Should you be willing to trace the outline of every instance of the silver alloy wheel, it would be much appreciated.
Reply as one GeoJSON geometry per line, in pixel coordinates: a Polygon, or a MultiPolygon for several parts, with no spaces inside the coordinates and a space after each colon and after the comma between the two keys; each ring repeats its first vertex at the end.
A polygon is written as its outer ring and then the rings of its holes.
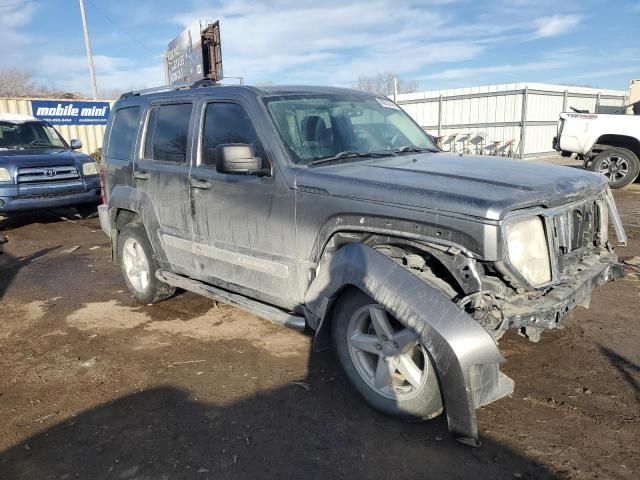
{"type": "Polygon", "coordinates": [[[403,327],[387,313],[382,305],[365,305],[355,312],[351,318],[347,329],[349,354],[355,368],[364,381],[378,394],[394,400],[406,400],[416,395],[425,383],[429,373],[429,363],[426,351],[420,343],[418,334],[411,330],[403,327]]]}
{"type": "Polygon", "coordinates": [[[133,288],[139,292],[144,292],[148,287],[150,279],[149,263],[146,255],[142,247],[135,238],[127,238],[124,243],[123,247],[122,258],[125,272],[129,281],[133,288]]]}
{"type": "Polygon", "coordinates": [[[615,154],[613,154],[606,157],[600,164],[599,169],[599,173],[603,174],[607,178],[609,182],[617,181],[623,179],[629,172],[629,164],[625,158],[615,154]]]}

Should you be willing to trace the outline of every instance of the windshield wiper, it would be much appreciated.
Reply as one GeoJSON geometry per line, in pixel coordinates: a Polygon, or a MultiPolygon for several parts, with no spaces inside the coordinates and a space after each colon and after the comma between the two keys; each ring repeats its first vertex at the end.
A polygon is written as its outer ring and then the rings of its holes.
{"type": "Polygon", "coordinates": [[[430,152],[435,153],[438,151],[430,148],[423,148],[412,146],[405,146],[407,145],[403,146],[393,150],[394,152],[399,153],[405,153],[409,152],[416,153],[427,151],[430,152]]]}
{"type": "Polygon", "coordinates": [[[63,146],[44,143],[28,143],[30,144],[26,144],[19,146],[24,149],[33,148],[50,148],[63,149],[67,148],[63,146]]]}
{"type": "Polygon", "coordinates": [[[353,151],[347,150],[349,151],[343,151],[331,156],[318,158],[306,164],[308,166],[309,166],[336,161],[344,159],[353,158],[381,157],[388,156],[394,156],[397,154],[392,151],[377,151],[365,152],[353,151]]]}

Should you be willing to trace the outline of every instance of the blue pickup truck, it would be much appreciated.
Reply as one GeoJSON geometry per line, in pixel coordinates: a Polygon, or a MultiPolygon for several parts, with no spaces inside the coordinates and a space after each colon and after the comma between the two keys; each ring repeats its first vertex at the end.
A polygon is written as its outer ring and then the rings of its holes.
{"type": "Polygon", "coordinates": [[[21,211],[72,206],[83,216],[89,215],[101,201],[101,187],[97,165],[90,156],[74,151],[82,147],[80,140],[72,140],[69,145],[52,126],[45,122],[26,115],[0,113],[0,215],[21,211]]]}

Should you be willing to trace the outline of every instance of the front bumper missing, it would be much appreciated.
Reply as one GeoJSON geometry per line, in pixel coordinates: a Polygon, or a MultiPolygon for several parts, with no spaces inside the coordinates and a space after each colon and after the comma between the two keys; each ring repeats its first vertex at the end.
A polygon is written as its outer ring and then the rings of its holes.
{"type": "Polygon", "coordinates": [[[569,275],[569,280],[539,296],[523,295],[513,300],[506,302],[504,311],[508,328],[533,327],[539,329],[546,329],[561,328],[563,319],[577,306],[589,307],[593,289],[607,282],[624,275],[624,266],[616,260],[618,256],[608,253],[601,256],[595,256],[584,260],[579,264],[573,267],[569,275]]]}

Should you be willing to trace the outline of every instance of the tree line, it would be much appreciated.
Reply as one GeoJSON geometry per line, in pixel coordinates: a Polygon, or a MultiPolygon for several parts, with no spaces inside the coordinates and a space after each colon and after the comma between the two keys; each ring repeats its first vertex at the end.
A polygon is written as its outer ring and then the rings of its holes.
{"type": "MultiPolygon", "coordinates": [[[[17,68],[0,69],[0,97],[60,98],[65,99],[81,99],[89,97],[81,93],[64,91],[47,86],[38,81],[31,70],[17,68]]],[[[351,86],[356,89],[373,93],[389,96],[394,94],[394,78],[397,78],[398,93],[412,93],[418,90],[419,84],[417,80],[404,78],[390,72],[386,72],[371,76],[360,76],[351,86]]],[[[133,87],[128,89],[101,89],[98,96],[102,99],[116,99],[125,91],[133,90],[133,87]]]]}

